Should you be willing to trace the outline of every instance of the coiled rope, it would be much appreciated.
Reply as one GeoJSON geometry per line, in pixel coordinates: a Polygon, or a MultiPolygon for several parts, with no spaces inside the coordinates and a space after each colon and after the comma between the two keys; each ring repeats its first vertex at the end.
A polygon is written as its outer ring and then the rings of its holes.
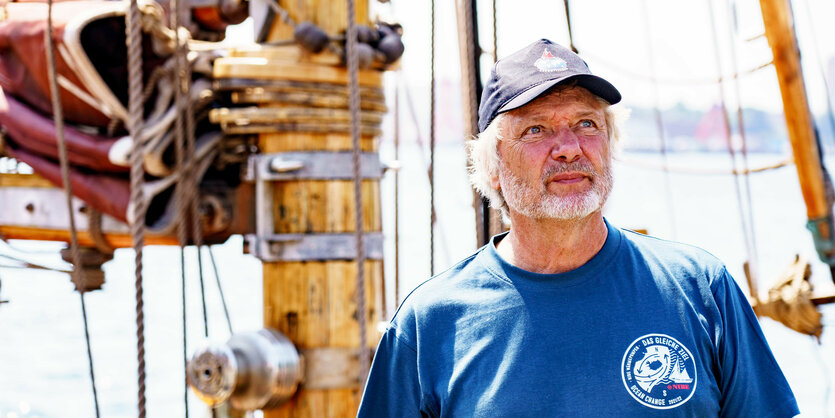
{"type": "Polygon", "coordinates": [[[139,417],[144,418],[146,413],[145,382],[144,315],[142,261],[144,242],[144,222],[147,209],[143,188],[144,182],[142,131],[143,127],[142,78],[142,54],[140,14],[136,0],[131,0],[126,19],[126,37],[128,56],[128,85],[129,89],[128,126],[129,132],[134,142],[131,152],[130,189],[130,200],[132,212],[129,222],[135,257],[136,319],[138,390],[137,404],[139,417]]]}
{"type": "Polygon", "coordinates": [[[355,233],[357,252],[357,266],[356,289],[355,293],[357,308],[357,317],[359,328],[359,363],[360,387],[364,386],[369,366],[369,361],[366,351],[367,319],[365,275],[365,262],[366,258],[363,235],[363,208],[361,190],[360,159],[360,106],[359,83],[359,58],[357,50],[357,40],[355,4],[354,0],[347,0],[347,8],[348,20],[346,49],[347,65],[349,76],[349,109],[351,116],[351,129],[354,197],[355,209],[355,233]]]}
{"type": "Polygon", "coordinates": [[[85,298],[85,294],[87,290],[85,276],[81,263],[74,212],[72,204],[72,190],[70,182],[68,155],[64,133],[63,111],[57,81],[57,74],[54,55],[53,27],[52,22],[53,0],[48,0],[48,8],[46,42],[46,54],[48,69],[48,75],[55,126],[58,141],[60,166],[64,193],[68,210],[71,241],[70,242],[70,250],[73,267],[72,275],[80,296],[82,314],[89,369],[96,417],[100,416],[99,406],[88,325],[88,321],[85,298]]]}

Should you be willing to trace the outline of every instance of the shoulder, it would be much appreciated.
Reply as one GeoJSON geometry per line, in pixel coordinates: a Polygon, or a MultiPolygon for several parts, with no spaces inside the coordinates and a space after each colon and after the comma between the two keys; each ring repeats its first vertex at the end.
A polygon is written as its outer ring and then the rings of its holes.
{"type": "Polygon", "coordinates": [[[509,288],[509,284],[495,276],[481,259],[486,248],[482,247],[474,253],[446,270],[427,280],[418,286],[404,299],[391,321],[389,327],[398,337],[411,343],[415,343],[413,334],[420,328],[428,329],[446,326],[456,320],[503,298],[509,288]]]}
{"type": "Polygon", "coordinates": [[[713,287],[715,282],[725,277],[727,273],[724,263],[715,256],[707,251],[696,246],[662,239],[638,233],[630,230],[620,229],[623,236],[625,255],[646,264],[646,266],[655,271],[664,272],[675,277],[696,277],[706,279],[713,287]]]}

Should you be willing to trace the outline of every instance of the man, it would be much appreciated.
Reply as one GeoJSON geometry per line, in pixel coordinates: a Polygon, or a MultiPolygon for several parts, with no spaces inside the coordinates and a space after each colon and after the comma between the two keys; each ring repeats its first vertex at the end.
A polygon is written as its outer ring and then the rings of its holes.
{"type": "Polygon", "coordinates": [[[618,229],[606,222],[600,211],[613,185],[610,170],[613,143],[617,140],[617,112],[609,106],[620,101],[620,93],[607,81],[590,73],[582,58],[561,46],[542,39],[498,62],[484,91],[479,111],[479,138],[470,144],[473,185],[511,220],[511,229],[463,261],[421,285],[404,301],[379,344],[359,412],[364,417],[429,416],[517,417],[596,416],[788,417],[798,414],[796,401],[765,340],[749,304],[721,262],[702,250],[618,229]]]}

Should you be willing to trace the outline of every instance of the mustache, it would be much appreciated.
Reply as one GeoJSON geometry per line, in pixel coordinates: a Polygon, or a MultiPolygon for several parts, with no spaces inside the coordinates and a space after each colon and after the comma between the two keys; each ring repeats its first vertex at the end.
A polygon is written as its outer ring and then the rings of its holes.
{"type": "Polygon", "coordinates": [[[589,161],[585,160],[579,160],[568,163],[561,163],[549,166],[545,169],[542,175],[542,182],[547,181],[547,179],[555,175],[570,172],[578,172],[590,177],[590,178],[594,178],[600,175],[589,161]]]}

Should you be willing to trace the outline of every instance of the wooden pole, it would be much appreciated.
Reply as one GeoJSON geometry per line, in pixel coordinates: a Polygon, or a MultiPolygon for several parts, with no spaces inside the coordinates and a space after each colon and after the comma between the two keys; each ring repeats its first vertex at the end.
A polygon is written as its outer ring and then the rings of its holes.
{"type": "MultiPolygon", "coordinates": [[[[366,284],[365,292],[367,311],[358,313],[355,300],[357,265],[355,261],[284,261],[263,263],[264,325],[279,330],[290,338],[303,355],[307,350],[352,350],[363,353],[375,348],[380,336],[375,324],[380,320],[383,265],[381,260],[367,260],[365,264],[366,284]],[[366,317],[368,327],[366,350],[360,350],[358,314],[366,317]]],[[[355,205],[352,180],[298,180],[273,183],[273,207],[274,233],[281,234],[351,233],[355,231],[354,218],[355,205]]],[[[309,389],[303,384],[290,402],[277,409],[264,410],[264,417],[355,417],[363,387],[356,381],[349,384],[336,384],[329,388],[309,389]]],[[[350,135],[346,133],[313,133],[281,132],[260,134],[258,142],[262,153],[298,151],[350,151],[352,147],[350,135]]],[[[295,22],[311,21],[331,36],[341,35],[347,27],[346,0],[304,0],[306,1],[279,2],[295,22]]],[[[382,232],[379,180],[363,180],[362,184],[363,232],[382,232]]],[[[308,63],[302,76],[316,78],[318,73],[323,75],[323,81],[347,86],[344,69],[323,63],[318,70],[315,63],[308,63]],[[330,78],[334,71],[341,73],[337,79],[330,78]]],[[[337,356],[332,361],[343,364],[325,364],[328,356],[308,356],[304,359],[307,370],[337,369],[355,367],[337,356]],[[323,364],[310,364],[315,361],[323,364]]],[[[267,41],[292,39],[292,27],[276,18],[267,41]]],[[[356,2],[357,23],[368,24],[368,0],[356,2]]],[[[365,70],[360,82],[365,86],[382,86],[382,78],[365,70]]],[[[376,138],[363,136],[361,147],[363,152],[378,152],[376,138]]]]}
{"type": "Polygon", "coordinates": [[[789,137],[793,150],[795,163],[802,192],[807,209],[807,216],[810,220],[819,219],[830,215],[830,209],[826,200],[824,184],[824,174],[820,161],[820,156],[812,116],[809,109],[800,61],[800,57],[789,0],[761,0],[760,2],[766,35],[773,54],[775,67],[780,87],[789,137]]]}

